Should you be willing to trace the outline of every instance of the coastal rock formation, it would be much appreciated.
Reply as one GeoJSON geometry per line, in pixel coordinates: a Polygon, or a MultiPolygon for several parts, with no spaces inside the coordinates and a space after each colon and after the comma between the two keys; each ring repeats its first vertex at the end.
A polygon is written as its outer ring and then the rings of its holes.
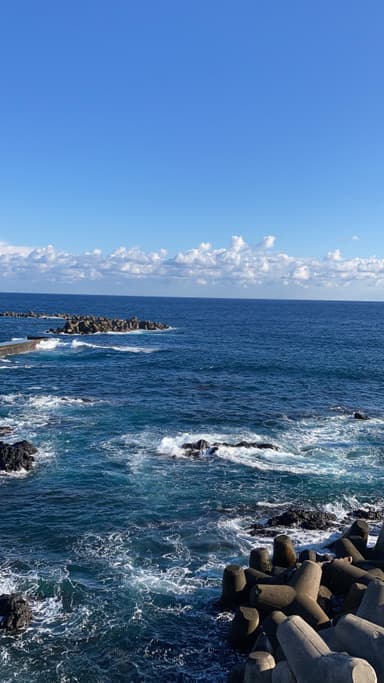
{"type": "Polygon", "coordinates": [[[0,595],[0,628],[7,630],[14,630],[28,627],[32,619],[32,612],[26,599],[19,593],[13,593],[11,594],[4,594],[0,595]]]}
{"type": "Polygon", "coordinates": [[[37,452],[37,449],[29,442],[24,440],[12,444],[8,444],[4,442],[0,441],[0,471],[12,472],[13,471],[19,471],[23,469],[28,471],[31,470],[34,462],[33,454],[37,452]]]}
{"type": "Polygon", "coordinates": [[[304,529],[313,530],[324,530],[330,527],[337,519],[335,514],[316,510],[307,510],[291,508],[280,515],[278,515],[269,519],[267,524],[270,526],[298,526],[304,529]]]}
{"type": "Polygon", "coordinates": [[[66,322],[63,328],[51,328],[48,332],[56,334],[71,334],[78,335],[112,332],[128,332],[136,330],[147,330],[151,331],[168,329],[169,325],[159,322],[140,320],[135,316],[126,319],[110,318],[101,316],[87,315],[78,315],[66,313],[42,313],[31,311],[23,312],[5,311],[0,313],[0,317],[27,318],[41,319],[54,318],[64,319],[66,322]]]}
{"type": "Polygon", "coordinates": [[[135,316],[128,319],[122,319],[110,318],[88,315],[90,316],[78,316],[74,315],[67,319],[62,328],[52,328],[48,331],[54,334],[87,335],[97,333],[118,332],[128,332],[136,330],[147,330],[151,331],[168,329],[167,325],[161,322],[145,321],[140,320],[135,316]]]}
{"type": "Polygon", "coordinates": [[[185,451],[185,455],[193,457],[198,457],[202,455],[212,455],[217,451],[219,447],[236,448],[250,448],[278,450],[278,447],[271,443],[263,442],[253,442],[241,441],[236,443],[220,442],[215,442],[211,444],[204,439],[200,439],[195,442],[186,442],[180,447],[185,451]]]}
{"type": "Polygon", "coordinates": [[[309,530],[325,530],[332,526],[337,522],[337,518],[334,514],[319,510],[306,510],[298,508],[291,508],[278,515],[269,518],[266,522],[255,522],[250,528],[249,533],[252,535],[258,535],[267,529],[274,527],[290,527],[294,526],[309,530]]]}

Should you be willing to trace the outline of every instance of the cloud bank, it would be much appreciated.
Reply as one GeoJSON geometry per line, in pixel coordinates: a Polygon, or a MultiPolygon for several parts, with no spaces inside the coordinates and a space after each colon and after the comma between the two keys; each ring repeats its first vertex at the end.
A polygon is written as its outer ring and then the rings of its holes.
{"type": "Polygon", "coordinates": [[[130,281],[144,281],[154,284],[162,282],[174,287],[175,294],[179,283],[186,283],[196,290],[196,294],[204,294],[204,288],[214,295],[215,289],[223,289],[227,292],[241,288],[249,290],[250,295],[261,293],[259,288],[273,286],[320,290],[345,288],[357,285],[376,289],[384,286],[384,259],[376,257],[364,257],[344,258],[339,249],[328,252],[323,258],[297,257],[275,249],[275,236],[267,235],[255,245],[250,245],[240,236],[233,236],[230,245],[218,249],[208,242],[203,242],[195,248],[169,256],[166,250],[146,252],[137,247],[120,247],[108,255],[97,249],[78,254],[57,250],[51,245],[40,247],[14,246],[0,241],[0,289],[6,288],[6,283],[16,281],[41,283],[42,291],[49,282],[51,290],[56,285],[70,285],[72,289],[79,283],[90,283],[90,291],[110,291],[112,286],[122,286],[130,281]]]}

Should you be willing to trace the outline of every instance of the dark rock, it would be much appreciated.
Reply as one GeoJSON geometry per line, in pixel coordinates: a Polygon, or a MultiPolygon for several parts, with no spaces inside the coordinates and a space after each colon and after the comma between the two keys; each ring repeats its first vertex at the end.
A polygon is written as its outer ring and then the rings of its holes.
{"type": "Polygon", "coordinates": [[[266,449],[270,449],[278,451],[280,449],[275,445],[268,442],[250,442],[243,440],[234,444],[227,442],[216,442],[212,445],[219,447],[221,446],[233,448],[251,448],[266,449]]]}
{"type": "Polygon", "coordinates": [[[304,529],[313,530],[315,529],[324,530],[330,526],[336,521],[336,517],[333,513],[329,513],[321,511],[311,510],[307,511],[300,509],[291,508],[280,515],[270,518],[267,523],[268,526],[299,526],[304,529]]]}
{"type": "Polygon", "coordinates": [[[267,528],[263,525],[257,523],[251,526],[248,530],[248,532],[251,536],[258,537],[272,537],[272,538],[278,535],[280,531],[267,528]]]}
{"type": "Polygon", "coordinates": [[[63,328],[52,328],[48,331],[55,334],[62,334],[85,335],[98,333],[115,332],[129,332],[135,330],[149,330],[151,331],[168,329],[168,325],[160,322],[146,321],[141,321],[135,316],[128,319],[112,319],[104,317],[88,315],[82,316],[78,315],[66,316],[66,321],[63,328]]]}
{"type": "Polygon", "coordinates": [[[182,444],[181,448],[185,451],[185,455],[193,457],[198,457],[204,453],[210,446],[208,442],[204,439],[200,439],[195,442],[187,442],[182,444]]]}
{"type": "Polygon", "coordinates": [[[354,414],[354,418],[356,419],[363,420],[367,420],[370,418],[364,412],[360,411],[356,411],[354,414]]]}
{"type": "Polygon", "coordinates": [[[32,613],[28,603],[24,597],[19,593],[15,593],[11,594],[4,594],[0,595],[0,628],[8,630],[13,630],[28,627],[32,619],[32,613]]]}
{"type": "Polygon", "coordinates": [[[10,444],[0,441],[0,470],[9,472],[14,471],[18,471],[22,469],[31,470],[34,462],[33,454],[37,452],[37,450],[32,444],[24,440],[13,444],[10,444]]]}
{"type": "Polygon", "coordinates": [[[376,521],[383,519],[383,512],[376,510],[372,508],[366,509],[359,509],[351,511],[351,516],[356,517],[362,519],[366,519],[376,521]]]}
{"type": "Polygon", "coordinates": [[[260,442],[253,442],[241,441],[235,444],[226,442],[215,442],[211,445],[205,439],[201,439],[195,442],[186,442],[180,447],[185,450],[187,456],[198,457],[204,453],[207,455],[213,455],[220,447],[239,448],[254,448],[278,450],[278,447],[270,443],[260,442]]]}

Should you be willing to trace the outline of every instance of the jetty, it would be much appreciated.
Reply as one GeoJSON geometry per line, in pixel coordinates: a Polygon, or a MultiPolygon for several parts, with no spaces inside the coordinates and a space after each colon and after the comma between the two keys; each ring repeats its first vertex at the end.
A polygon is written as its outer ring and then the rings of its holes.
{"type": "Polygon", "coordinates": [[[17,354],[26,353],[33,351],[37,348],[41,341],[42,341],[48,337],[35,337],[33,338],[28,338],[25,340],[5,342],[0,343],[0,357],[17,354]]]}
{"type": "Polygon", "coordinates": [[[64,326],[57,328],[50,328],[47,332],[53,334],[65,334],[84,335],[99,333],[117,332],[123,333],[140,330],[153,331],[170,329],[168,325],[164,323],[147,320],[141,320],[136,316],[124,319],[85,314],[80,315],[65,313],[57,313],[51,314],[32,311],[23,312],[11,311],[0,311],[0,317],[22,318],[45,319],[61,319],[65,320],[64,326]]]}

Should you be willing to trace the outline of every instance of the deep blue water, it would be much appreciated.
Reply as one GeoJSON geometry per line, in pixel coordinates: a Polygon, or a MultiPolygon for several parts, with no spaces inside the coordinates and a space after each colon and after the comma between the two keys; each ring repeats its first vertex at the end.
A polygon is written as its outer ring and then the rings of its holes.
{"type": "MultiPolygon", "coordinates": [[[[219,595],[223,566],[230,561],[246,562],[249,549],[260,542],[249,535],[247,527],[270,509],[293,502],[321,506],[342,516],[344,512],[368,503],[381,506],[384,476],[383,418],[384,414],[384,304],[370,303],[180,299],[0,294],[0,310],[88,313],[161,320],[173,327],[164,332],[72,338],[56,336],[39,351],[0,361],[0,424],[16,428],[11,440],[27,438],[39,448],[33,473],[0,477],[0,591],[23,590],[31,599],[35,618],[29,630],[17,636],[1,636],[1,681],[39,682],[176,681],[223,681],[235,658],[224,642],[229,615],[219,615],[213,602],[219,595]],[[280,451],[224,448],[211,456],[193,460],[182,456],[181,443],[202,437],[212,441],[262,440],[275,442],[280,451]],[[372,419],[358,422],[352,416],[355,409],[364,409],[372,419]]],[[[42,332],[61,321],[0,318],[0,341],[42,332]]],[[[325,540],[328,534],[294,533],[298,545],[325,540]]]]}

